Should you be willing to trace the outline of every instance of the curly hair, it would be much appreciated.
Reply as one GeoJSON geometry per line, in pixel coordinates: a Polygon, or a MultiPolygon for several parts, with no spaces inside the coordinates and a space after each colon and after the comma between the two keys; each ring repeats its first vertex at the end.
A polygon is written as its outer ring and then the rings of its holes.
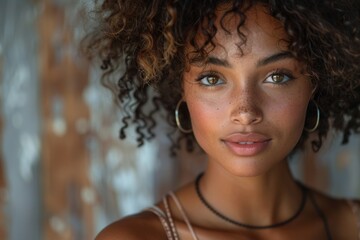
{"type": "MultiPolygon", "coordinates": [[[[246,20],[246,11],[256,4],[266,5],[269,14],[281,22],[288,36],[287,42],[288,48],[307,68],[307,73],[312,81],[317,87],[314,98],[321,112],[320,123],[316,133],[316,139],[312,141],[313,150],[318,151],[330,128],[343,131],[343,143],[347,142],[352,133],[359,132],[360,120],[360,33],[359,4],[354,0],[201,0],[194,1],[187,0],[104,0],[97,11],[99,19],[99,27],[85,38],[86,53],[91,57],[97,57],[101,59],[104,72],[102,80],[105,85],[109,85],[110,76],[120,72],[114,90],[124,113],[123,125],[120,131],[120,138],[126,138],[126,130],[131,123],[136,125],[137,139],[139,145],[155,136],[156,115],[165,110],[169,124],[175,128],[174,112],[177,102],[182,98],[182,78],[186,63],[195,58],[206,58],[207,54],[215,47],[213,40],[218,30],[215,24],[217,6],[225,4],[229,7],[222,19],[228,14],[235,14],[239,16],[237,32],[241,41],[246,42],[246,36],[240,31],[246,20]],[[195,50],[187,55],[185,49],[187,43],[195,50]],[[199,32],[205,37],[205,41],[198,42],[196,37],[199,32]]],[[[188,149],[195,147],[195,140],[192,134],[180,133],[173,142],[173,149],[178,147],[181,140],[187,139],[188,149]]],[[[309,134],[304,130],[296,148],[302,147],[309,134]]],[[[220,20],[220,27],[228,32],[225,26],[220,20]]],[[[175,129],[169,134],[174,136],[175,129]]],[[[189,116],[185,121],[190,122],[189,116]]],[[[305,121],[311,121],[310,117],[305,121]]]]}

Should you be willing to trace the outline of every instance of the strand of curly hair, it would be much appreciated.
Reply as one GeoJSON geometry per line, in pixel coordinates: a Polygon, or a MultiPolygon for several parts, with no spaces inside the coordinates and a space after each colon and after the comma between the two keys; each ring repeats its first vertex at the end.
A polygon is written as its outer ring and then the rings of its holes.
{"type": "MultiPolygon", "coordinates": [[[[89,57],[101,58],[104,72],[102,80],[105,86],[114,86],[109,81],[111,75],[119,74],[118,81],[113,89],[124,114],[120,137],[125,139],[127,127],[135,123],[138,143],[142,145],[144,141],[155,137],[156,115],[165,110],[169,124],[175,127],[174,114],[175,107],[182,95],[182,77],[188,63],[199,58],[204,59],[215,46],[213,39],[219,29],[215,26],[216,10],[220,5],[230,6],[225,14],[221,17],[220,26],[224,31],[229,31],[223,21],[227,15],[235,14],[239,20],[237,28],[239,39],[239,50],[246,41],[246,36],[241,30],[246,20],[246,11],[256,4],[265,4],[269,10],[269,14],[281,21],[289,37],[286,41],[291,52],[307,66],[307,73],[317,89],[314,98],[322,112],[316,139],[311,142],[315,151],[319,150],[330,128],[343,132],[343,143],[347,142],[352,133],[358,133],[360,128],[360,36],[359,3],[353,0],[323,0],[319,1],[273,0],[259,0],[255,1],[239,0],[199,0],[195,1],[185,0],[104,0],[97,12],[100,20],[98,28],[86,37],[83,44],[89,57]],[[198,42],[196,36],[201,33],[206,39],[203,43],[198,42]],[[188,43],[195,50],[186,54],[185,48],[188,43]]],[[[186,138],[188,149],[194,149],[195,141],[192,135],[180,133],[179,138],[173,142],[173,150],[179,146],[179,141],[186,138]]],[[[309,134],[304,130],[297,147],[302,147],[309,134]]],[[[172,131],[171,137],[176,139],[179,134],[172,131]]]]}

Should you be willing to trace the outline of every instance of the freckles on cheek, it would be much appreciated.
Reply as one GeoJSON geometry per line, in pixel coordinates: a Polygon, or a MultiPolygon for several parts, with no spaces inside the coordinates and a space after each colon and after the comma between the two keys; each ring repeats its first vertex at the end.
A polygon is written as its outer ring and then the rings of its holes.
{"type": "Polygon", "coordinates": [[[284,124],[292,126],[295,129],[301,129],[305,121],[306,115],[307,104],[305,103],[291,103],[284,106],[283,105],[283,109],[279,113],[282,120],[282,122],[286,122],[284,124]]]}
{"type": "Polygon", "coordinates": [[[303,123],[305,119],[306,115],[306,111],[308,103],[307,99],[303,95],[301,96],[294,95],[291,97],[283,97],[272,101],[268,101],[268,105],[264,108],[269,110],[268,115],[273,119],[277,119],[278,123],[289,125],[290,124],[298,125],[303,123]]]}
{"type": "Polygon", "coordinates": [[[195,137],[198,143],[202,149],[206,152],[213,148],[212,144],[216,141],[223,128],[224,124],[224,116],[222,113],[220,106],[213,105],[203,102],[196,101],[196,102],[189,103],[189,109],[191,118],[192,128],[195,137]]]}
{"type": "Polygon", "coordinates": [[[195,102],[193,98],[192,101],[188,101],[188,106],[191,118],[191,121],[194,129],[193,130],[195,131],[208,128],[214,124],[220,126],[223,118],[224,118],[224,115],[221,110],[222,108],[219,103],[213,102],[209,102],[205,100],[196,99],[195,102]]]}
{"type": "Polygon", "coordinates": [[[205,102],[199,101],[195,101],[197,102],[188,102],[188,105],[191,117],[194,121],[198,120],[203,121],[201,120],[206,120],[212,116],[214,111],[217,107],[212,106],[208,104],[205,102]]]}

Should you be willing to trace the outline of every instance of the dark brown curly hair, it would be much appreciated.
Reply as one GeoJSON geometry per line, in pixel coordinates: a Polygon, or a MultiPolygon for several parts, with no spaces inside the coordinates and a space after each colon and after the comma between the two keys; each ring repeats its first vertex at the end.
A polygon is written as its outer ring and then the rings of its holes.
{"type": "MultiPolygon", "coordinates": [[[[268,8],[268,14],[281,21],[288,36],[287,42],[289,50],[306,66],[310,78],[317,88],[314,98],[321,112],[320,124],[317,130],[317,138],[312,142],[313,150],[318,151],[330,127],[343,132],[343,143],[347,142],[352,133],[359,132],[360,120],[360,21],[359,17],[360,7],[356,0],[195,0],[104,0],[97,11],[98,28],[88,35],[83,43],[88,56],[101,58],[102,63],[101,67],[104,72],[102,80],[105,85],[110,85],[110,76],[118,76],[114,90],[124,115],[120,132],[120,138],[125,138],[129,124],[135,124],[138,144],[142,145],[145,140],[151,139],[155,136],[156,116],[165,110],[168,122],[175,127],[174,110],[182,95],[182,78],[186,63],[193,58],[206,58],[210,48],[214,46],[213,39],[218,29],[215,25],[216,9],[220,4],[229,5],[228,10],[222,18],[229,14],[235,14],[241,17],[237,27],[239,38],[246,42],[246,36],[240,31],[246,20],[245,12],[255,4],[263,4],[268,8]],[[185,52],[185,44],[190,44],[194,51],[188,56],[185,52]],[[195,39],[198,33],[204,34],[206,40],[200,43],[195,39]]],[[[175,128],[170,134],[175,139],[173,149],[177,147],[182,139],[186,139],[190,150],[194,146],[195,140],[192,134],[175,134],[175,128]]],[[[302,147],[309,134],[304,130],[297,147],[302,147]]],[[[184,120],[190,123],[190,118],[184,120]]]]}

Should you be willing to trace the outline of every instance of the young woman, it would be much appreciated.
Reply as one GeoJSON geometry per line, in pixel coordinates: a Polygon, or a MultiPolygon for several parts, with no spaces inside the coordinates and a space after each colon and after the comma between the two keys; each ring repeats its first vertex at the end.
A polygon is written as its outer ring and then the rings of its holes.
{"type": "Polygon", "coordinates": [[[288,156],[301,148],[312,131],[312,148],[317,151],[330,128],[342,131],[345,143],[352,132],[359,131],[360,121],[360,30],[359,11],[351,1],[341,0],[258,1],[238,0],[219,1],[159,0],[146,1],[104,0],[101,11],[103,18],[101,31],[89,36],[88,47],[102,58],[106,76],[122,65],[126,68],[118,83],[118,97],[124,108],[135,111],[124,118],[125,127],[121,130],[122,136],[130,118],[134,118],[140,142],[154,136],[155,114],[165,108],[171,124],[177,125],[182,139],[191,142],[194,138],[208,157],[208,164],[205,170],[196,180],[168,195],[160,202],[147,210],[120,220],[105,228],[98,236],[97,240],[124,239],[197,239],[202,240],[223,239],[302,239],[332,239],[351,240],[360,239],[360,223],[359,202],[332,198],[314,191],[294,180],[289,170],[287,160],[288,156]],[[151,98],[155,108],[148,110],[147,100],[151,98]]]}

